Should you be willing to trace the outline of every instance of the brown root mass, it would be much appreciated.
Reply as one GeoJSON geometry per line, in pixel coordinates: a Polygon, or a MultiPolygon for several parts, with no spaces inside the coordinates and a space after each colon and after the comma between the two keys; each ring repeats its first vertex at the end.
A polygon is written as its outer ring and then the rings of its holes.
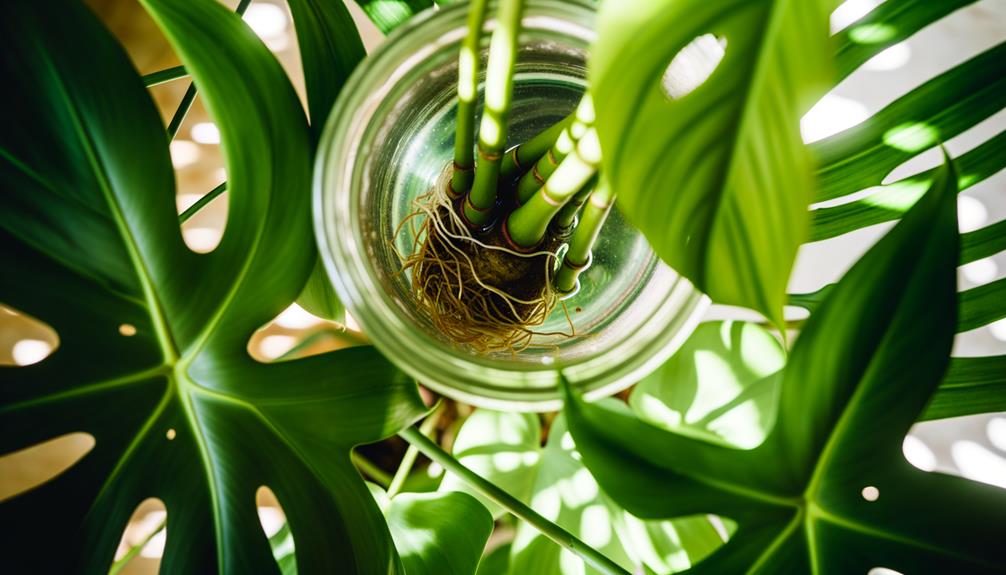
{"type": "Polygon", "coordinates": [[[571,335],[538,332],[533,329],[542,325],[559,300],[552,286],[553,270],[561,241],[549,237],[535,251],[525,254],[507,248],[497,226],[485,236],[474,236],[457,213],[440,186],[414,201],[415,210],[397,227],[396,237],[407,224],[414,238],[412,253],[402,258],[402,273],[411,270],[413,296],[428,314],[435,328],[453,341],[470,347],[478,353],[505,351],[516,352],[527,348],[535,335],[571,335]]]}

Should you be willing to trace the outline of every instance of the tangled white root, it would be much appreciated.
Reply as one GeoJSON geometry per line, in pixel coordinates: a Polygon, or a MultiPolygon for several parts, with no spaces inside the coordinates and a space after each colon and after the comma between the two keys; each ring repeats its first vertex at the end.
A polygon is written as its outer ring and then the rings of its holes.
{"type": "Polygon", "coordinates": [[[551,285],[558,253],[544,249],[529,253],[520,253],[499,245],[487,243],[475,237],[453,207],[443,185],[436,185],[432,191],[413,200],[414,211],[399,224],[394,235],[396,239],[407,225],[413,239],[410,255],[398,254],[402,264],[401,273],[412,271],[412,292],[416,300],[427,312],[435,328],[455,342],[469,346],[479,354],[502,351],[517,352],[530,346],[535,336],[573,336],[574,330],[567,311],[570,333],[534,331],[546,321],[559,299],[551,285]]]}

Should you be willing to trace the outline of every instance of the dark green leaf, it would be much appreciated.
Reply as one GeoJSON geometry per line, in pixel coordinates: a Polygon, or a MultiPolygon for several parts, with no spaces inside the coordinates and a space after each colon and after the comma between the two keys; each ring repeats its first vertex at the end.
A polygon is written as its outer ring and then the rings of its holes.
{"type": "Polygon", "coordinates": [[[896,167],[921,152],[948,140],[1002,109],[1006,104],[1006,43],[1002,43],[926,82],[881,110],[867,120],[844,131],[809,145],[818,160],[818,191],[814,201],[822,201],[854,193],[882,183],[884,178],[896,167]]]}
{"type": "Polygon", "coordinates": [[[591,55],[589,76],[597,112],[596,125],[602,148],[604,168],[618,194],[619,207],[645,235],[659,256],[717,302],[751,307],[781,325],[785,288],[797,249],[806,236],[806,209],[813,190],[813,168],[798,130],[798,117],[825,82],[828,63],[827,15],[817,1],[765,0],[742,2],[611,0],[602,3],[598,19],[598,38],[591,55]],[[670,76],[693,75],[715,63],[722,56],[709,78],[696,87],[663,77],[673,58],[680,57],[670,76]],[[681,52],[700,36],[702,40],[681,52]]]}
{"type": "Polygon", "coordinates": [[[987,357],[952,357],[948,371],[936,393],[931,399],[920,419],[929,420],[1006,410],[1006,355],[987,357]]]}
{"type": "Polygon", "coordinates": [[[377,27],[381,31],[386,34],[390,32],[419,12],[433,6],[433,0],[356,0],[370,19],[377,27]]]}
{"type": "Polygon", "coordinates": [[[730,541],[693,571],[697,573],[864,573],[879,565],[902,572],[1002,573],[1002,557],[998,534],[1006,527],[1006,494],[996,487],[915,469],[901,457],[902,440],[934,392],[947,365],[955,331],[955,289],[958,248],[955,175],[949,167],[938,174],[931,189],[879,243],[838,282],[797,339],[782,377],[777,422],[764,443],[750,451],[730,450],[654,428],[631,417],[623,405],[611,400],[588,404],[570,394],[566,412],[574,438],[586,464],[607,493],[626,507],[654,517],[672,517],[706,511],[734,518],[739,528],[730,541]]]}
{"type": "Polygon", "coordinates": [[[972,232],[961,234],[961,265],[988,257],[1006,249],[1006,220],[1002,220],[996,223],[972,232]]]}
{"type": "Polygon", "coordinates": [[[995,281],[963,291],[959,295],[959,316],[957,331],[962,332],[980,327],[1006,317],[1006,277],[995,281]]]}
{"type": "Polygon", "coordinates": [[[294,20],[306,85],[310,122],[315,139],[319,138],[329,112],[350,74],[365,55],[363,43],[350,14],[343,2],[320,0],[287,0],[294,20]]]}
{"type": "MultiPolygon", "coordinates": [[[[344,2],[320,0],[287,0],[294,20],[306,86],[312,135],[315,142],[319,139],[327,117],[343,85],[354,68],[365,55],[363,44],[354,22],[344,2]]],[[[344,321],[344,308],[337,296],[319,259],[297,301],[304,309],[317,316],[340,322],[344,321]]]]}
{"type": "Polygon", "coordinates": [[[5,200],[0,222],[2,240],[0,300],[51,325],[61,337],[57,352],[36,365],[3,369],[2,426],[1,452],[6,453],[68,432],[85,431],[96,437],[96,447],[66,473],[0,506],[3,524],[19,526],[2,541],[8,571],[61,573],[106,571],[134,506],[147,497],[158,497],[167,505],[169,538],[162,563],[164,572],[276,572],[278,568],[255,511],[255,491],[267,484],[282,504],[297,542],[297,562],[303,571],[379,573],[391,570],[396,562],[388,531],[347,454],[353,445],[385,437],[423,413],[415,386],[369,347],[275,364],[258,364],[245,351],[250,334],[289,305],[303,285],[316,259],[310,223],[310,136],[298,99],[278,63],[240,18],[213,0],[143,0],[199,87],[209,112],[221,130],[229,180],[229,223],[218,249],[204,256],[190,252],[182,241],[175,209],[174,179],[162,122],[129,58],[79,2],[60,1],[10,4],[0,22],[1,72],[18,83],[8,99],[9,118],[0,130],[0,178],[5,200]],[[50,552],[52,540],[67,542],[59,554],[50,552]]]}

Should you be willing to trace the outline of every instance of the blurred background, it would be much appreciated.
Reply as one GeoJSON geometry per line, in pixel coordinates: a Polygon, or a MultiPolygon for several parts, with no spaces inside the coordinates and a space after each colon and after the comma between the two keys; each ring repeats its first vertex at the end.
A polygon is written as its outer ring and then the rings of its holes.
{"type": "MultiPolygon", "coordinates": [[[[981,0],[879,54],[841,84],[804,117],[801,126],[805,141],[814,141],[854,125],[933,76],[1006,40],[1006,1],[981,0]]],[[[915,467],[960,475],[1006,488],[1006,414],[989,414],[918,424],[904,442],[904,455],[915,467]]],[[[182,211],[226,179],[218,132],[198,97],[170,147],[176,173],[178,211],[182,211]]],[[[360,336],[334,323],[321,321],[294,304],[250,340],[249,352],[263,360],[315,353],[355,344],[360,336]]],[[[162,35],[136,0],[85,0],[124,46],[141,75],[181,64],[162,35]]],[[[94,444],[89,434],[76,433],[0,458],[0,500],[6,499],[67,469],[94,444]]],[[[893,223],[874,226],[831,240],[809,244],[801,250],[789,291],[810,292],[837,280],[893,223]]],[[[304,84],[292,19],[284,1],[254,0],[243,18],[278,58],[304,100],[304,84]]],[[[116,558],[132,557],[120,573],[155,573],[163,550],[165,510],[157,500],[147,500],[138,507],[124,535],[116,558]]],[[[43,360],[58,344],[58,337],[50,328],[0,303],[0,364],[26,365],[43,360]]],[[[960,229],[965,233],[1006,218],[1006,174],[1005,170],[959,195],[960,229]]],[[[181,226],[186,244],[197,252],[211,251],[219,242],[228,216],[226,192],[181,226]]],[[[954,356],[1006,355],[1006,319],[957,336],[954,356]]],[[[1006,254],[1002,253],[964,266],[959,270],[959,289],[968,289],[1006,276],[1006,254]]],[[[946,143],[951,155],[958,156],[1006,129],[1006,110],[946,143]]],[[[190,82],[185,78],[149,89],[167,125],[190,82]]],[[[883,0],[847,0],[832,16],[832,31],[841,30],[883,0]]],[[[259,492],[260,518],[269,536],[283,525],[283,513],[267,488],[259,492]]],[[[346,0],[369,52],[384,39],[352,0],[346,0]]],[[[888,178],[888,182],[939,164],[939,151],[931,150],[898,168],[888,178]]],[[[708,318],[758,319],[735,309],[713,306],[708,318]]],[[[792,320],[802,318],[800,309],[787,310],[792,320]]],[[[233,8],[238,0],[227,0],[223,3],[233,8]]],[[[469,407],[458,405],[452,408],[467,412],[469,407]]]]}

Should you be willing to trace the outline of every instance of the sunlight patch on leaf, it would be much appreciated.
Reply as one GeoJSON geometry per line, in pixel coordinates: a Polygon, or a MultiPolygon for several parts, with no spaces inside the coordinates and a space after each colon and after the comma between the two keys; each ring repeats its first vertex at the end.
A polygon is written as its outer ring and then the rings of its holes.
{"type": "Polygon", "coordinates": [[[894,38],[898,31],[893,27],[886,24],[876,23],[874,24],[865,24],[852,28],[849,33],[849,37],[855,42],[862,44],[879,44],[894,38]]]}
{"type": "Polygon", "coordinates": [[[919,152],[936,144],[939,139],[939,133],[937,129],[925,123],[919,122],[910,122],[902,124],[890,129],[884,133],[883,140],[887,145],[906,152],[919,152]]]}

